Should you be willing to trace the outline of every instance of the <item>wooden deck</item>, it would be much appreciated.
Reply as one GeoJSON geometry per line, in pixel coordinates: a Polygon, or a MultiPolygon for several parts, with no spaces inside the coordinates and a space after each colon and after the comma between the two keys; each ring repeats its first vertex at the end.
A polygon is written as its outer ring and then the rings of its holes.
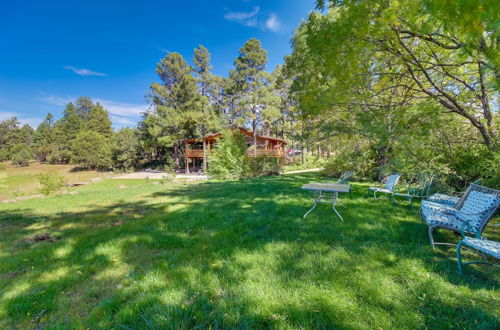
{"type": "MultiPolygon", "coordinates": [[[[257,149],[256,152],[256,156],[280,157],[284,157],[285,156],[285,152],[284,150],[262,149],[257,149]]],[[[203,150],[201,149],[188,149],[187,148],[186,153],[187,158],[203,158],[203,150]]],[[[245,152],[246,156],[251,157],[253,157],[253,151],[254,150],[250,149],[245,152]]]]}

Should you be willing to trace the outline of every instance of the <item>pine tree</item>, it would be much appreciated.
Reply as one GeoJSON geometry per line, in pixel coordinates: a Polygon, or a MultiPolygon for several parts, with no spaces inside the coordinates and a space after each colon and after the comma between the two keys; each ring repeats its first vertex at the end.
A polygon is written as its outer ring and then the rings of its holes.
{"type": "Polygon", "coordinates": [[[255,149],[257,144],[257,130],[263,123],[262,113],[269,101],[269,74],[265,72],[266,65],[268,61],[267,51],[263,50],[260,42],[256,39],[251,39],[240,49],[239,54],[234,63],[235,69],[231,70],[229,78],[232,82],[233,91],[238,95],[237,113],[235,117],[238,118],[238,123],[242,124],[250,122],[254,137],[254,147],[255,149]]]}
{"type": "MultiPolygon", "coordinates": [[[[201,99],[200,98],[201,119],[197,125],[201,135],[205,136],[209,133],[214,131],[220,128],[220,117],[217,116],[215,112],[215,107],[217,100],[217,81],[211,71],[210,58],[210,54],[204,46],[201,45],[194,50],[194,56],[193,61],[195,64],[193,70],[197,78],[196,80],[200,89],[201,99]]],[[[205,173],[207,169],[206,164],[206,141],[203,139],[203,170],[205,173]]]]}
{"type": "Polygon", "coordinates": [[[94,131],[109,139],[112,137],[113,130],[112,127],[112,123],[109,117],[109,113],[102,106],[98,101],[90,110],[88,114],[88,118],[86,122],[86,129],[94,131]]]}
{"type": "Polygon", "coordinates": [[[191,73],[191,68],[179,53],[171,52],[158,63],[156,71],[162,83],[152,83],[150,90],[149,99],[152,105],[152,109],[146,114],[141,125],[150,137],[149,139],[153,140],[160,146],[173,148],[175,166],[177,170],[180,168],[180,139],[200,136],[197,124],[202,118],[201,113],[203,102],[195,79],[191,73]]]}
{"type": "Polygon", "coordinates": [[[46,117],[42,123],[38,126],[35,132],[34,143],[34,147],[36,156],[38,160],[42,162],[46,161],[48,156],[55,150],[56,146],[55,142],[54,122],[52,114],[48,113],[46,117]]]}
{"type": "Polygon", "coordinates": [[[69,102],[64,110],[63,117],[55,123],[55,131],[54,131],[57,148],[57,152],[52,156],[51,162],[68,162],[71,157],[71,149],[73,140],[75,139],[77,135],[84,127],[84,122],[78,114],[74,104],[69,102]]]}

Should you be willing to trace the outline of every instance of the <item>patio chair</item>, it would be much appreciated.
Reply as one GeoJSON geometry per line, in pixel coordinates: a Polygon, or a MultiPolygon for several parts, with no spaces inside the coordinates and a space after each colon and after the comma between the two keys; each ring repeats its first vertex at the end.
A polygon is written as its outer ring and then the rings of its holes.
{"type": "Polygon", "coordinates": [[[402,197],[408,199],[410,208],[412,208],[412,203],[413,199],[419,198],[423,199],[429,196],[433,180],[433,175],[425,174],[421,174],[414,176],[409,185],[406,193],[394,193],[394,196],[402,197]],[[415,184],[411,183],[415,182],[415,184]]]}
{"type": "MultiPolygon", "coordinates": [[[[436,193],[426,198],[426,200],[432,202],[445,205],[449,205],[454,206],[459,202],[461,197],[466,194],[467,191],[461,193],[460,192],[458,196],[453,196],[440,193],[436,193]]],[[[474,184],[480,185],[482,180],[483,179],[479,179],[474,181],[471,183],[474,184]]]]}
{"type": "Polygon", "coordinates": [[[434,194],[422,201],[420,211],[420,219],[423,224],[424,215],[428,214],[438,209],[448,209],[453,210],[458,204],[462,202],[464,198],[468,195],[473,184],[479,185],[479,182],[481,182],[481,179],[475,181],[463,192],[459,193],[459,196],[453,196],[437,193],[434,194]]]}
{"type": "Polygon", "coordinates": [[[425,205],[426,203],[421,207],[421,216],[428,226],[428,230],[430,242],[433,248],[437,245],[453,245],[455,244],[435,242],[432,236],[434,229],[441,228],[453,231],[458,233],[464,221],[470,220],[470,226],[464,227],[464,232],[471,235],[481,235],[485,227],[488,223],[495,213],[500,203],[500,191],[495,189],[490,188],[474,184],[471,184],[464,195],[455,206],[443,205],[435,203],[431,205],[425,205]]]}
{"type": "Polygon", "coordinates": [[[368,196],[371,191],[373,191],[373,194],[374,198],[377,198],[377,192],[386,194],[386,195],[390,194],[391,195],[391,199],[393,203],[395,202],[394,195],[394,191],[397,184],[400,178],[400,174],[393,174],[388,177],[384,188],[376,187],[369,187],[368,190],[368,196]]]}
{"type": "Polygon", "coordinates": [[[465,229],[471,225],[471,221],[465,221],[462,225],[460,232],[462,237],[462,239],[457,245],[456,251],[458,268],[458,274],[462,276],[462,271],[463,265],[474,264],[486,264],[494,266],[499,268],[499,266],[489,262],[483,261],[475,261],[466,263],[462,263],[461,256],[461,246],[467,246],[476,250],[483,254],[491,256],[497,259],[500,259],[500,242],[488,240],[482,237],[479,233],[474,237],[469,237],[464,234],[465,229]]]}
{"type": "Polygon", "coordinates": [[[351,177],[352,179],[353,173],[352,171],[351,171],[345,171],[335,183],[340,184],[349,184],[351,177]]]}

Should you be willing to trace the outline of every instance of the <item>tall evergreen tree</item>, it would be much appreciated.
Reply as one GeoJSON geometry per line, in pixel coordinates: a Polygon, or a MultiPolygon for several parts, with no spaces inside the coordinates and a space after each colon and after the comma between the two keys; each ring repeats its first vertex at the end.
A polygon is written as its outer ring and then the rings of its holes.
{"type": "Polygon", "coordinates": [[[42,162],[46,161],[49,154],[55,150],[56,146],[54,127],[54,120],[52,114],[48,113],[45,119],[40,123],[35,132],[35,137],[34,141],[35,147],[35,153],[38,160],[42,162]]]}
{"type": "Polygon", "coordinates": [[[196,137],[200,135],[197,124],[202,117],[200,109],[204,106],[195,78],[191,75],[191,68],[179,53],[171,52],[157,64],[156,71],[162,83],[152,83],[150,90],[149,99],[152,106],[151,110],[147,113],[141,125],[158,145],[165,147],[173,148],[175,165],[177,171],[180,167],[180,140],[185,138],[196,137]]]}
{"type": "Polygon", "coordinates": [[[257,141],[257,130],[263,122],[262,113],[269,101],[269,75],[265,71],[268,60],[267,52],[261,48],[261,43],[256,39],[251,39],[240,49],[239,54],[234,63],[235,69],[231,70],[229,78],[233,82],[232,87],[235,93],[239,95],[238,100],[237,117],[240,124],[250,123],[254,137],[254,144],[256,147],[257,141]]]}
{"type": "MultiPolygon", "coordinates": [[[[218,95],[217,94],[218,90],[216,85],[217,81],[211,71],[210,58],[210,54],[204,46],[201,45],[194,50],[194,56],[193,61],[195,65],[193,70],[197,77],[197,82],[200,90],[201,98],[200,111],[201,109],[201,119],[197,125],[201,135],[203,136],[220,128],[220,117],[216,115],[215,110],[218,95]]],[[[203,169],[206,173],[206,141],[203,139],[203,169]]]]}
{"type": "Polygon", "coordinates": [[[66,106],[63,113],[63,117],[56,122],[54,134],[57,145],[57,153],[54,154],[52,161],[63,162],[68,162],[71,157],[71,149],[73,140],[75,139],[78,133],[82,130],[84,126],[84,122],[81,117],[77,114],[77,110],[73,103],[69,102],[66,106]]]}
{"type": "Polygon", "coordinates": [[[112,123],[110,119],[108,111],[105,110],[99,102],[93,105],[88,114],[88,118],[86,122],[86,129],[94,131],[109,139],[112,137],[113,130],[112,127],[112,123]]]}
{"type": "Polygon", "coordinates": [[[82,96],[77,99],[75,103],[75,111],[78,116],[84,121],[88,120],[90,113],[92,109],[95,105],[90,97],[82,96]]]}

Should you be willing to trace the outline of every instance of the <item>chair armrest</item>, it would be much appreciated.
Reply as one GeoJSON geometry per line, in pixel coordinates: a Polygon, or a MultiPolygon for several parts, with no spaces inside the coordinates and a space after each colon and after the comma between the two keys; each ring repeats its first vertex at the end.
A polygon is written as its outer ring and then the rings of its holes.
{"type": "MultiPolygon", "coordinates": [[[[471,221],[469,220],[467,220],[463,222],[460,228],[460,233],[463,239],[464,237],[465,239],[465,232],[466,230],[470,232],[472,232],[472,229],[470,223],[471,221]]],[[[475,238],[481,238],[481,235],[478,231],[475,238]]]]}

